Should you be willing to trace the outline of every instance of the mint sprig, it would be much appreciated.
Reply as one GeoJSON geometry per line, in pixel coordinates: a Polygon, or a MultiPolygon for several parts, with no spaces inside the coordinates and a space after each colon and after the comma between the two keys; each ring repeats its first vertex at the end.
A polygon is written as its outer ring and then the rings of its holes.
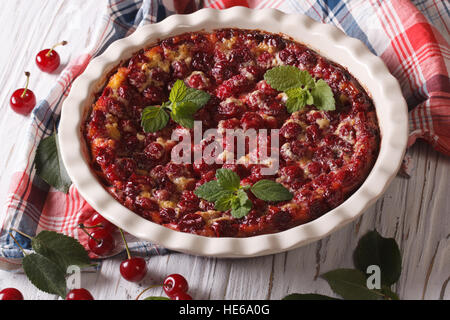
{"type": "Polygon", "coordinates": [[[141,120],[141,124],[145,132],[155,132],[160,130],[166,126],[170,118],[177,123],[186,128],[193,128],[194,124],[194,114],[208,102],[210,98],[210,94],[204,91],[188,87],[182,80],[177,80],[174,84],[169,95],[169,101],[165,102],[160,106],[149,106],[143,109],[141,120]]]}
{"type": "Polygon", "coordinates": [[[258,198],[265,201],[283,201],[292,199],[292,194],[285,187],[278,183],[271,180],[262,179],[249,188],[246,186],[240,186],[240,177],[232,170],[223,168],[216,171],[216,180],[209,181],[198,187],[194,192],[197,196],[210,202],[214,202],[216,210],[221,211],[231,210],[231,215],[236,218],[241,218],[247,215],[252,208],[252,203],[249,198],[246,190],[249,190],[258,198]]]}
{"type": "Polygon", "coordinates": [[[288,112],[292,113],[301,110],[307,105],[314,105],[320,110],[330,111],[335,109],[335,102],[332,90],[326,82],[322,79],[316,80],[305,70],[301,70],[293,66],[278,66],[267,71],[264,75],[265,81],[274,89],[286,93],[287,97],[286,105],[288,112]]]}

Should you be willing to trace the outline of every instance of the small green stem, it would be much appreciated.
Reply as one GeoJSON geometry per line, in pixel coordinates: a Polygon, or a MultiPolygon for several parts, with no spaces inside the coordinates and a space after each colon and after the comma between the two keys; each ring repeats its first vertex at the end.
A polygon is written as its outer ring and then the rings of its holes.
{"type": "Polygon", "coordinates": [[[25,87],[23,93],[21,94],[21,98],[25,98],[24,97],[27,91],[29,83],[30,74],[29,72],[25,72],[25,74],[27,78],[25,87]]]}
{"type": "Polygon", "coordinates": [[[65,45],[67,44],[67,41],[62,41],[62,42],[55,44],[46,54],[47,57],[49,57],[51,53],[54,49],[55,48],[60,45],[64,46],[65,45]]]}
{"type": "Polygon", "coordinates": [[[9,232],[9,234],[12,238],[14,241],[18,246],[22,252],[25,257],[27,255],[24,249],[18,242],[14,236],[13,236],[11,232],[9,232]]]}
{"type": "Polygon", "coordinates": [[[129,259],[131,259],[131,256],[128,245],[123,232],[121,228],[118,228],[122,238],[125,245],[126,250],[128,258],[129,259]]]}
{"type": "Polygon", "coordinates": [[[100,244],[100,241],[92,236],[92,235],[85,230],[86,226],[83,226],[85,225],[81,223],[80,225],[79,223],[79,228],[90,238],[97,242],[97,244],[100,244]]]}
{"type": "Polygon", "coordinates": [[[31,240],[34,238],[25,233],[16,229],[12,228],[10,229],[13,231],[19,233],[19,234],[28,238],[31,240]]]}
{"type": "Polygon", "coordinates": [[[148,287],[141,292],[136,298],[136,300],[140,300],[139,299],[142,295],[144,293],[150,289],[158,287],[162,287],[164,285],[160,284],[158,285],[153,285],[148,287]]]}

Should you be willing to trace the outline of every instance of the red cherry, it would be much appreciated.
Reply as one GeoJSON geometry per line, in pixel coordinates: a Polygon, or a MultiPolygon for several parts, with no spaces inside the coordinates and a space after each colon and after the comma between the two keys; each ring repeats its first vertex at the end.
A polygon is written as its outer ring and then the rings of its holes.
{"type": "Polygon", "coordinates": [[[54,71],[59,67],[60,63],[60,59],[59,55],[54,49],[56,46],[61,45],[66,45],[67,43],[66,41],[62,41],[62,42],[55,45],[50,49],[45,49],[39,52],[36,56],[36,63],[37,65],[42,71],[50,73],[54,71]]]}
{"type": "Polygon", "coordinates": [[[119,228],[120,233],[126,249],[128,259],[123,261],[120,266],[120,272],[124,279],[131,282],[139,282],[144,278],[147,273],[147,267],[146,263],[144,259],[140,257],[132,257],[126,240],[123,231],[119,228]]]}
{"type": "Polygon", "coordinates": [[[182,275],[178,274],[172,274],[168,276],[164,280],[163,284],[163,288],[168,297],[172,298],[182,293],[186,293],[187,292],[189,287],[187,281],[182,275]]]}
{"type": "Polygon", "coordinates": [[[79,289],[72,289],[66,296],[65,300],[94,300],[93,296],[91,294],[87,289],[81,288],[79,289]]]}
{"type": "Polygon", "coordinates": [[[111,233],[112,233],[116,230],[116,226],[107,220],[102,216],[99,213],[95,212],[84,224],[85,226],[90,228],[98,226],[98,227],[102,228],[111,233]]]}
{"type": "Polygon", "coordinates": [[[109,254],[115,247],[115,241],[111,234],[107,230],[99,228],[93,231],[90,235],[88,242],[89,249],[96,254],[100,256],[104,256],[109,254]]]}
{"type": "Polygon", "coordinates": [[[188,294],[184,292],[178,292],[176,293],[170,297],[172,301],[173,300],[193,300],[191,296],[188,294]]]}
{"type": "Polygon", "coordinates": [[[33,92],[30,90],[28,88],[30,73],[28,72],[24,72],[27,78],[25,88],[18,89],[14,91],[10,99],[10,105],[13,110],[18,113],[24,115],[28,115],[32,111],[36,104],[36,98],[33,92]]]}
{"type": "Polygon", "coordinates": [[[12,288],[6,288],[1,291],[0,292],[0,300],[24,300],[24,298],[22,294],[18,289],[12,288]]]}
{"type": "Polygon", "coordinates": [[[146,263],[144,259],[140,257],[133,257],[123,261],[120,265],[120,272],[123,278],[131,282],[139,282],[144,278],[147,273],[147,267],[146,263]]]}

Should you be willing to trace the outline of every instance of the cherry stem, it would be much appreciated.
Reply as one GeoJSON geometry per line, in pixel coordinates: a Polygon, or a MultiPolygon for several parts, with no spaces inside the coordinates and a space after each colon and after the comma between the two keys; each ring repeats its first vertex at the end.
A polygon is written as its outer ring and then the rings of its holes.
{"type": "Polygon", "coordinates": [[[25,98],[24,97],[27,91],[29,83],[30,72],[25,72],[25,76],[27,77],[26,83],[23,93],[21,94],[21,98],[25,98]]]}
{"type": "Polygon", "coordinates": [[[25,257],[27,255],[24,249],[19,243],[16,239],[9,230],[9,235],[11,236],[14,241],[18,246],[22,252],[25,257]]]}
{"type": "Polygon", "coordinates": [[[65,41],[62,41],[62,42],[55,44],[46,54],[47,57],[49,57],[51,53],[54,49],[55,48],[60,45],[64,46],[69,42],[65,41]]]}
{"type": "Polygon", "coordinates": [[[87,235],[92,239],[98,243],[96,244],[100,244],[100,240],[97,239],[93,237],[90,233],[85,230],[86,226],[83,226],[85,225],[81,223],[80,225],[79,223],[79,228],[87,235]]]}
{"type": "Polygon", "coordinates": [[[10,229],[13,231],[19,233],[19,234],[28,238],[31,240],[34,238],[29,235],[23,232],[13,228],[10,229]]]}
{"type": "Polygon", "coordinates": [[[125,245],[126,250],[128,258],[129,259],[131,259],[131,256],[128,245],[123,232],[121,228],[118,228],[122,238],[125,245]]]}
{"type": "Polygon", "coordinates": [[[148,287],[141,292],[136,298],[136,300],[140,300],[139,299],[142,295],[144,293],[150,289],[158,287],[160,287],[164,286],[163,284],[159,284],[157,285],[153,285],[148,287]]]}
{"type": "Polygon", "coordinates": [[[86,229],[90,229],[102,227],[104,226],[100,223],[99,224],[92,226],[87,226],[83,225],[83,228],[86,229]]]}

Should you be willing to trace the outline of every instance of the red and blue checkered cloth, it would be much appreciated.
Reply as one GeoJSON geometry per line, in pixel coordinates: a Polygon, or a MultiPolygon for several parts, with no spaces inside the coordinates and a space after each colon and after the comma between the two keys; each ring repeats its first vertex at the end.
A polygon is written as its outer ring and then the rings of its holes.
{"type": "MultiPolygon", "coordinates": [[[[84,220],[89,213],[89,206],[81,197],[73,185],[67,195],[51,188],[35,174],[34,158],[37,146],[42,139],[51,134],[59,118],[62,102],[69,92],[71,83],[85,68],[91,59],[101,53],[110,43],[131,33],[140,25],[157,22],[176,12],[191,12],[202,7],[221,9],[237,5],[258,8],[272,7],[288,13],[303,13],[320,22],[333,24],[350,36],[362,40],[372,52],[382,58],[391,72],[398,80],[409,107],[409,146],[419,138],[424,139],[440,152],[450,155],[450,126],[449,41],[450,15],[448,2],[437,0],[330,0],[176,0],[110,0],[105,14],[97,30],[95,40],[84,54],[67,66],[45,100],[40,101],[32,115],[26,143],[23,147],[23,157],[12,179],[5,209],[0,214],[0,268],[9,269],[19,268],[22,254],[7,233],[12,227],[33,236],[43,230],[53,230],[78,238],[84,244],[86,240],[77,228],[78,223],[84,220]]],[[[135,252],[145,255],[165,253],[165,249],[136,239],[130,245],[135,252]]],[[[16,235],[23,248],[30,248],[29,239],[16,235]]]]}

